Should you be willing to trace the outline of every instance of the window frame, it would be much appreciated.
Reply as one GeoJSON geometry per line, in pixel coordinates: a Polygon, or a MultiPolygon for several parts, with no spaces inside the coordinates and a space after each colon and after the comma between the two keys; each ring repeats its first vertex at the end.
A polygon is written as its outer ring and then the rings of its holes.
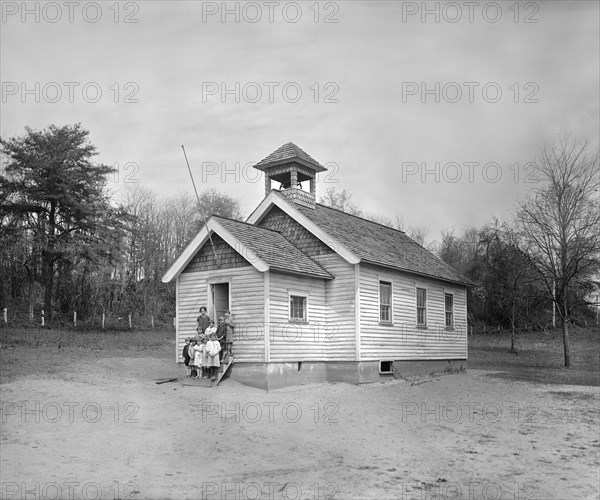
{"type": "Polygon", "coordinates": [[[309,297],[308,293],[299,291],[288,291],[288,321],[292,323],[309,323],[309,297]],[[304,318],[298,318],[292,317],[292,298],[295,297],[304,299],[304,318]]]}
{"type": "Polygon", "coordinates": [[[415,286],[415,295],[416,317],[416,324],[417,328],[423,328],[423,329],[427,328],[428,323],[427,318],[427,288],[423,286],[415,286]],[[424,293],[424,306],[420,308],[419,305],[419,292],[421,289],[424,293]],[[421,308],[423,311],[423,323],[419,323],[419,311],[421,308]]]}
{"type": "Polygon", "coordinates": [[[393,325],[393,282],[390,280],[382,279],[378,279],[378,301],[379,307],[378,311],[379,323],[383,325],[393,325]],[[389,304],[382,304],[382,299],[381,288],[382,284],[389,286],[389,304]],[[382,306],[389,307],[389,319],[387,320],[382,319],[382,315],[381,314],[382,310],[382,306]]]}
{"type": "Polygon", "coordinates": [[[444,310],[445,326],[446,330],[454,330],[455,313],[454,300],[454,293],[444,292],[444,310]],[[447,309],[447,299],[449,296],[451,299],[451,309],[449,312],[447,309]],[[451,321],[449,326],[448,324],[448,314],[452,315],[451,316],[451,321]]]}

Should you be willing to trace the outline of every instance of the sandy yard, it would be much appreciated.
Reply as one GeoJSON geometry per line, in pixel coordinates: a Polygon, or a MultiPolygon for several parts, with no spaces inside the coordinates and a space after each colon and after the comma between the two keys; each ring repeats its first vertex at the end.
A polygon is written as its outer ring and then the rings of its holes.
{"type": "Polygon", "coordinates": [[[364,498],[383,499],[599,499],[599,387],[540,384],[506,378],[500,372],[472,369],[464,373],[421,379],[422,383],[399,380],[361,386],[342,384],[321,384],[264,392],[226,379],[218,388],[185,387],[179,382],[155,385],[155,379],[178,373],[170,349],[109,352],[75,347],[28,349],[16,345],[2,350],[2,498],[85,498],[328,499],[364,498]]]}

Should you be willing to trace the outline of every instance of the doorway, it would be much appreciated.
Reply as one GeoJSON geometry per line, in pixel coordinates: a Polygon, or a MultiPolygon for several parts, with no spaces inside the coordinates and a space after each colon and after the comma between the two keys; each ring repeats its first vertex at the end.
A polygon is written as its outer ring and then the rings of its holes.
{"type": "Polygon", "coordinates": [[[223,316],[225,311],[230,309],[229,298],[229,283],[219,283],[217,284],[211,284],[212,314],[211,318],[215,321],[215,325],[217,325],[219,317],[223,316]]]}

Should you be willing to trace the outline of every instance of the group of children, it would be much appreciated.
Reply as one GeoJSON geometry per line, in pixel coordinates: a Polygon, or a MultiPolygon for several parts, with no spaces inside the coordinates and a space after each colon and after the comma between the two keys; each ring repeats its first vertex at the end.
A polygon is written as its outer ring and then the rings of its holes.
{"type": "Polygon", "coordinates": [[[224,316],[220,317],[217,327],[207,314],[207,308],[203,306],[199,310],[200,314],[197,319],[197,334],[195,338],[187,338],[182,354],[188,371],[188,377],[216,379],[217,372],[221,362],[225,356],[232,356],[233,334],[234,326],[230,311],[225,311],[224,316]]]}

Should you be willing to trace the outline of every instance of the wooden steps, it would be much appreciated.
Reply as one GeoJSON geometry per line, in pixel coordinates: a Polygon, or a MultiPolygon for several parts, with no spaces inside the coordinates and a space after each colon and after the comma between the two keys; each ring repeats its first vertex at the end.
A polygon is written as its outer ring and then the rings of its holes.
{"type": "Polygon", "coordinates": [[[223,377],[224,377],[231,366],[233,364],[234,360],[233,356],[227,355],[225,355],[217,373],[217,378],[214,385],[218,385],[223,377]]]}

